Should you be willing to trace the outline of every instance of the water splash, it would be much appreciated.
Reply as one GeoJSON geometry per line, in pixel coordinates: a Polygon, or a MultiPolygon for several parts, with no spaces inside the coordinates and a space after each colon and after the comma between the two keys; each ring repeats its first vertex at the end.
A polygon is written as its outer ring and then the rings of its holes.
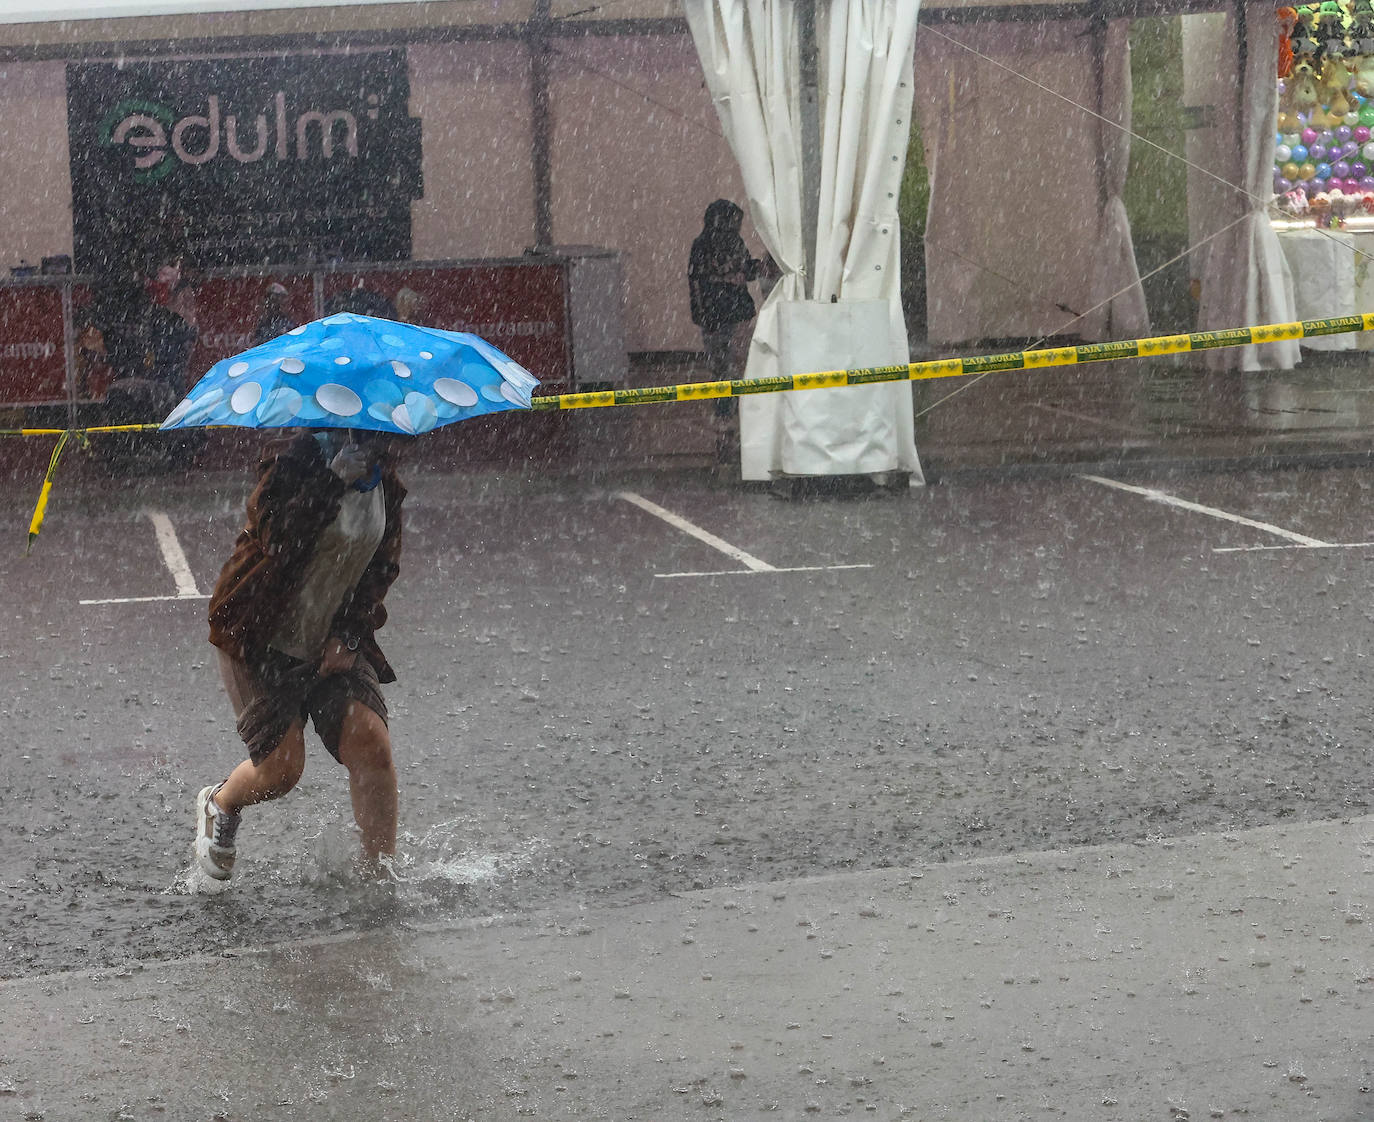
{"type": "Polygon", "coordinates": [[[245,853],[242,846],[232,882],[213,881],[190,856],[163,895],[214,897],[230,892],[235,904],[234,917],[260,934],[269,927],[290,938],[288,929],[302,925],[318,932],[325,921],[366,928],[412,918],[452,917],[492,906],[513,892],[515,882],[532,868],[548,844],[544,838],[491,837],[491,824],[463,817],[400,833],[395,858],[383,859],[379,871],[360,867],[357,829],[342,813],[317,815],[318,829],[301,844],[274,848],[262,838],[245,853]]]}
{"type": "Polygon", "coordinates": [[[547,844],[542,838],[530,838],[493,850],[473,841],[477,831],[470,820],[455,819],[430,826],[421,835],[403,834],[391,872],[398,882],[420,889],[465,888],[491,885],[508,880],[531,866],[535,857],[547,844]]]}
{"type": "Polygon", "coordinates": [[[171,884],[162,891],[162,895],[198,895],[213,896],[222,894],[229,890],[231,882],[216,880],[203,871],[192,855],[185,867],[178,871],[171,884]]]}

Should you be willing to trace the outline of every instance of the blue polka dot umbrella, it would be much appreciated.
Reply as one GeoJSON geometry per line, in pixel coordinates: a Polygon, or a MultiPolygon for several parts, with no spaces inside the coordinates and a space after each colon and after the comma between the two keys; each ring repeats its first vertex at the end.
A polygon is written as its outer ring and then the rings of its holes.
{"type": "Polygon", "coordinates": [[[215,364],[161,423],[163,431],[205,426],[353,428],[414,435],[454,422],[498,412],[531,408],[531,391],[540,383],[526,369],[476,335],[413,325],[351,313],[340,313],[296,328],[286,334],[215,364]]]}

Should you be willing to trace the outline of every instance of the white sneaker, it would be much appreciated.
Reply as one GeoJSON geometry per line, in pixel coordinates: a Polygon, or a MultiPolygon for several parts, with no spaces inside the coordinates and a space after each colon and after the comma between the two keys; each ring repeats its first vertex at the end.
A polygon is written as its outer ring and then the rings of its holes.
{"type": "Polygon", "coordinates": [[[235,837],[240,815],[225,815],[212,805],[212,799],[223,784],[206,786],[200,791],[196,799],[197,832],[193,848],[198,865],[205,874],[218,881],[228,881],[232,875],[235,858],[235,837]]]}

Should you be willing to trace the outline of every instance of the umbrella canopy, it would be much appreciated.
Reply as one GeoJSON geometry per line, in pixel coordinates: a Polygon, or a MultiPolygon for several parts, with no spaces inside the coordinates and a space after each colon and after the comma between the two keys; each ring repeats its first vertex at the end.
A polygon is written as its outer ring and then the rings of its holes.
{"type": "Polygon", "coordinates": [[[353,428],[412,435],[461,420],[502,411],[531,408],[530,393],[540,382],[519,364],[474,334],[441,330],[352,313],[340,313],[300,326],[270,341],[216,363],[159,426],[165,431],[203,426],[353,428]]]}

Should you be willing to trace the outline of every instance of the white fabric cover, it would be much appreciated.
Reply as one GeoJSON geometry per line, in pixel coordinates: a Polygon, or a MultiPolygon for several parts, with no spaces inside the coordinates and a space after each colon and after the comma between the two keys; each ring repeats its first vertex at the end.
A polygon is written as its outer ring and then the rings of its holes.
{"type": "MultiPolygon", "coordinates": [[[[1278,26],[1272,4],[1246,0],[1246,66],[1239,121],[1235,121],[1231,159],[1215,169],[1231,182],[1242,185],[1250,198],[1233,191],[1223,197],[1219,225],[1245,214],[1244,219],[1212,240],[1202,268],[1198,328],[1205,331],[1292,321],[1296,316],[1292,277],[1266,210],[1272,187],[1277,105],[1276,70],[1278,26]]],[[[1295,339],[1212,351],[1205,357],[1210,368],[1250,371],[1293,368],[1301,359],[1299,344],[1295,339]]],[[[1234,14],[1227,13],[1228,49],[1217,60],[1218,67],[1229,67],[1231,89],[1240,79],[1234,14]]],[[[1219,118],[1231,122],[1235,116],[1219,105],[1219,118]]]]}
{"type": "Polygon", "coordinates": [[[1097,33],[1086,20],[1057,20],[945,28],[920,38],[916,52],[916,113],[921,122],[931,186],[926,235],[929,341],[950,344],[1064,333],[1090,339],[1134,338],[1148,333],[1149,319],[1122,195],[1129,163],[1130,136],[1074,106],[1091,107],[1128,129],[1132,120],[1128,20],[1114,20],[1097,33]],[[1100,92],[1096,74],[1099,57],[1103,68],[1100,92]]]}
{"type": "MultiPolygon", "coordinates": [[[[1374,236],[1353,234],[1335,230],[1299,229],[1275,233],[1292,277],[1295,306],[1293,319],[1312,319],[1359,314],[1361,304],[1358,289],[1365,286],[1359,283],[1355,254],[1356,246],[1364,253],[1374,242],[1374,236]]],[[[1359,349],[1365,333],[1349,333],[1305,339],[1301,345],[1308,350],[1347,351],[1359,349]]]]}
{"type": "Polygon", "coordinates": [[[1112,20],[1100,34],[1103,65],[1101,113],[1107,122],[1098,122],[1099,168],[1107,196],[1099,220],[1099,242],[1094,263],[1090,305],[1093,309],[1081,322],[1079,333],[1086,339],[1111,340],[1140,338],[1151,334],[1149,317],[1136,260],[1123,194],[1129,165],[1132,88],[1128,34],[1129,20],[1112,20]]]}
{"type": "MultiPolygon", "coordinates": [[[[818,301],[883,300],[889,307],[886,339],[869,350],[886,364],[907,363],[910,354],[900,303],[900,256],[896,205],[910,128],[913,50],[919,4],[886,0],[830,0],[817,12],[822,153],[814,296],[818,301]]],[[[796,5],[788,0],[683,0],[685,12],[726,138],[739,161],[754,227],[784,273],[759,312],[745,373],[750,379],[799,372],[782,370],[783,330],[780,305],[804,299],[801,179],[800,76],[796,5]]],[[[740,402],[742,476],[757,481],[777,475],[830,475],[902,470],[923,482],[915,444],[911,386],[904,382],[864,387],[744,397],[740,402]],[[891,414],[881,425],[864,427],[874,408],[891,414]]]]}
{"type": "Polygon", "coordinates": [[[1096,104],[1093,57],[1086,20],[1049,21],[943,26],[919,37],[916,52],[916,107],[931,185],[926,235],[928,338],[934,344],[960,344],[977,340],[1020,339],[1082,328],[1076,317],[1095,303],[1091,262],[1097,259],[1099,234],[1097,179],[1092,167],[1100,123],[1046,90],[1085,106],[1096,104]],[[1008,68],[1036,83],[1020,80],[1008,68]]]}
{"type": "MultiPolygon", "coordinates": [[[[788,465],[843,463],[848,474],[881,474],[897,468],[892,452],[898,445],[897,412],[892,406],[891,384],[878,384],[840,389],[797,391],[780,395],[782,408],[778,411],[777,454],[784,474],[834,474],[794,469],[788,465]]],[[[890,306],[886,300],[844,300],[835,303],[794,301],[779,303],[781,374],[807,373],[819,369],[848,369],[889,364],[890,306]]]]}

